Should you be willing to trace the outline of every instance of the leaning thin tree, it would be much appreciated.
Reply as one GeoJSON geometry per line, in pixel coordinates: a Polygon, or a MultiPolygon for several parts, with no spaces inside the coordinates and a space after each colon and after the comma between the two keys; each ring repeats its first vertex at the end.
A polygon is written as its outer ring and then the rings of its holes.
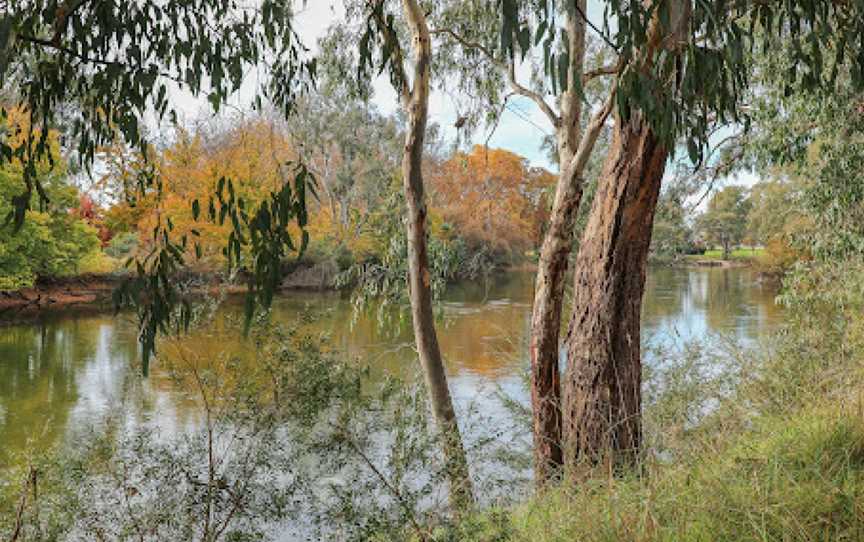
{"type": "Polygon", "coordinates": [[[391,80],[400,97],[402,108],[408,119],[401,168],[406,205],[406,232],[408,248],[408,273],[409,293],[416,346],[435,420],[443,439],[446,473],[449,479],[451,503],[456,511],[463,510],[473,502],[473,490],[466,456],[457,421],[434,323],[430,271],[427,244],[427,210],[422,168],[425,136],[427,127],[432,57],[432,44],[425,13],[417,0],[402,0],[402,16],[410,31],[414,56],[411,81],[406,73],[403,51],[394,22],[394,18],[386,13],[383,0],[371,1],[366,5],[369,10],[369,25],[361,49],[361,63],[371,61],[371,52],[368,48],[373,35],[377,36],[382,50],[382,66],[389,65],[391,80]]]}

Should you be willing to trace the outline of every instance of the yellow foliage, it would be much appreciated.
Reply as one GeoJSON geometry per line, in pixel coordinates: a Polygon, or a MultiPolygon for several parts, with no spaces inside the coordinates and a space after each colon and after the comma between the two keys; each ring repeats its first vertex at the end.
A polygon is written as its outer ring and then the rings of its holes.
{"type": "Polygon", "coordinates": [[[160,223],[164,225],[170,219],[174,226],[173,234],[178,238],[187,235],[190,243],[196,240],[202,247],[202,257],[198,265],[211,267],[225,261],[221,251],[232,228],[227,220],[222,226],[207,219],[210,198],[216,193],[219,178],[230,179],[238,197],[244,198],[246,209],[253,210],[272,192],[288,180],[284,165],[295,156],[286,138],[271,124],[261,119],[240,124],[212,140],[207,140],[200,134],[192,134],[179,130],[174,144],[158,153],[153,160],[162,185],[161,199],[154,189],[133,208],[125,201],[109,211],[109,216],[119,221],[130,220],[135,221],[145,249],[152,238],[154,229],[160,223]],[[193,215],[192,204],[196,199],[200,204],[201,214],[196,221],[193,215]],[[192,236],[192,230],[196,230],[200,236],[192,236]]]}

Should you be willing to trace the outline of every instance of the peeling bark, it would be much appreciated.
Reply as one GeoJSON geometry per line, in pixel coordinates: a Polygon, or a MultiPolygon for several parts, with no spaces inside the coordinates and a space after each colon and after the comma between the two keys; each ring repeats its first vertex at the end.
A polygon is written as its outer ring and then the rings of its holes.
{"type": "MultiPolygon", "coordinates": [[[[573,308],[566,341],[568,362],[564,383],[564,400],[562,409],[564,466],[569,476],[578,478],[582,467],[605,462],[612,466],[634,463],[640,453],[642,442],[640,321],[648,254],[657,202],[669,151],[640,112],[634,110],[626,122],[617,121],[613,134],[613,140],[576,260],[573,308]]],[[[687,41],[691,7],[687,0],[668,0],[665,23],[657,14],[650,23],[646,47],[637,56],[636,68],[650,75],[658,49],[677,56],[687,41]]],[[[675,87],[677,79],[658,81],[658,85],[675,87]]]]}
{"type": "MultiPolygon", "coordinates": [[[[535,480],[540,487],[559,473],[562,463],[560,402],[561,396],[559,358],[560,331],[565,277],[572,245],[575,216],[581,201],[583,183],[582,170],[570,167],[579,144],[582,103],[573,83],[582,76],[585,52],[585,24],[572,9],[567,16],[567,25],[571,54],[568,75],[571,89],[563,93],[561,100],[561,117],[550,119],[555,123],[560,169],[549,224],[540,249],[532,314],[530,340],[531,379],[535,480]]],[[[584,12],[586,0],[579,0],[579,6],[584,12]]]]}

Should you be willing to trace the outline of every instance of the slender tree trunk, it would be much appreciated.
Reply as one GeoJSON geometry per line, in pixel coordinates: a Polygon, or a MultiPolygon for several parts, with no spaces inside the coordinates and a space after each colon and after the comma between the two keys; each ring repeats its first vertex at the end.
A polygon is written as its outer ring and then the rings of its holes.
{"type": "MultiPolygon", "coordinates": [[[[574,82],[582,76],[585,47],[585,22],[570,8],[567,23],[571,54],[568,75],[571,90],[561,96],[561,117],[557,124],[557,140],[559,159],[559,175],[548,227],[540,249],[532,314],[530,340],[531,382],[535,479],[540,487],[559,473],[562,465],[560,400],[561,396],[559,359],[559,344],[564,292],[564,280],[572,247],[575,216],[581,201],[583,181],[582,170],[569,167],[580,140],[581,96],[574,92],[574,82]]],[[[584,14],[586,0],[578,0],[579,6],[584,14]]]]}
{"type": "Polygon", "coordinates": [[[457,511],[466,508],[473,500],[471,479],[450,393],[434,324],[427,245],[427,213],[422,172],[422,161],[428,113],[429,86],[431,54],[431,41],[424,14],[416,0],[403,0],[404,13],[412,30],[415,59],[413,88],[404,101],[408,122],[402,165],[402,172],[407,211],[407,231],[410,298],[416,347],[423,370],[435,420],[444,439],[445,462],[450,483],[451,502],[457,511]]]}
{"type": "Polygon", "coordinates": [[[653,219],[668,152],[638,115],[622,126],[616,125],[612,144],[576,261],[574,303],[567,342],[567,366],[563,415],[565,439],[565,465],[572,474],[584,463],[593,464],[603,460],[630,462],[635,458],[642,441],[641,408],[640,314],[653,219]]]}
{"type": "Polygon", "coordinates": [[[542,486],[559,472],[562,465],[560,399],[559,339],[564,291],[564,279],[567,269],[572,237],[574,217],[581,201],[582,190],[581,183],[567,183],[559,180],[549,226],[541,247],[536,280],[531,325],[530,347],[535,477],[538,485],[542,486]]]}

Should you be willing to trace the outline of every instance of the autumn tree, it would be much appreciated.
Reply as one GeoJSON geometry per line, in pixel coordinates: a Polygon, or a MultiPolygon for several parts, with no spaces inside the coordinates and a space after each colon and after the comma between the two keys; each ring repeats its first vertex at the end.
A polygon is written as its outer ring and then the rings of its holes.
{"type": "MultiPolygon", "coordinates": [[[[764,253],[759,262],[760,266],[766,270],[781,273],[789,269],[796,262],[808,257],[808,238],[814,229],[815,223],[806,211],[808,204],[807,192],[813,187],[796,174],[760,181],[749,190],[750,207],[747,218],[747,237],[751,242],[763,245],[764,253]]],[[[772,174],[777,175],[776,169],[772,174]]]]}
{"type": "MultiPolygon", "coordinates": [[[[144,250],[153,249],[153,232],[160,222],[172,222],[174,235],[195,239],[199,252],[190,264],[211,270],[223,267],[226,261],[223,249],[233,229],[231,223],[206,221],[197,216],[190,202],[197,201],[202,207],[207,205],[221,179],[232,179],[232,190],[253,208],[261,204],[269,194],[286,182],[284,164],[296,155],[288,142],[287,136],[274,123],[260,118],[244,120],[227,126],[203,125],[189,130],[177,129],[172,143],[162,148],[153,148],[146,163],[141,156],[128,158],[123,148],[104,152],[107,163],[125,164],[126,168],[111,168],[102,183],[120,193],[128,178],[141,174],[140,168],[153,168],[160,179],[160,189],[151,189],[131,202],[121,198],[109,215],[116,217],[125,215],[135,220],[130,226],[137,231],[144,250]]],[[[244,261],[241,266],[251,265],[244,261]]]]}
{"type": "Polygon", "coordinates": [[[539,221],[543,190],[554,182],[552,175],[543,170],[530,168],[525,159],[511,152],[477,145],[468,153],[457,153],[446,162],[430,183],[434,191],[434,202],[441,210],[444,220],[454,225],[460,234],[475,243],[486,245],[508,254],[533,248],[542,226],[539,221]]]}
{"type": "MultiPolygon", "coordinates": [[[[87,167],[93,164],[97,150],[119,138],[146,156],[145,119],[149,114],[159,121],[176,117],[171,84],[208,102],[217,110],[244,83],[246,71],[255,66],[263,75],[255,103],[260,104],[264,95],[283,112],[289,111],[297,91],[314,78],[314,62],[309,61],[295,34],[290,0],[265,0],[251,7],[234,0],[216,0],[119,2],[115,0],[25,0],[0,4],[0,89],[14,84],[13,105],[28,113],[32,127],[20,145],[11,145],[8,138],[0,138],[0,168],[15,158],[25,164],[20,192],[11,199],[14,223],[20,229],[34,201],[48,198],[35,169],[37,162],[48,154],[47,129],[61,123],[72,154],[87,167]]],[[[115,299],[119,302],[130,302],[138,308],[145,365],[155,346],[155,333],[173,323],[188,321],[189,310],[170,277],[185,265],[185,254],[192,244],[173,237],[169,223],[163,223],[155,236],[159,246],[136,265],[137,273],[115,299]],[[182,316],[175,318],[178,306],[182,316]]],[[[228,253],[240,254],[240,243],[256,254],[250,300],[254,303],[267,303],[279,278],[273,260],[288,250],[289,239],[262,216],[272,214],[281,227],[289,221],[305,224],[305,185],[310,178],[304,168],[295,168],[294,189],[275,192],[267,208],[240,214],[237,201],[224,194],[220,198],[237,229],[228,253]]],[[[144,174],[135,188],[158,186],[158,179],[144,174]]]]}

